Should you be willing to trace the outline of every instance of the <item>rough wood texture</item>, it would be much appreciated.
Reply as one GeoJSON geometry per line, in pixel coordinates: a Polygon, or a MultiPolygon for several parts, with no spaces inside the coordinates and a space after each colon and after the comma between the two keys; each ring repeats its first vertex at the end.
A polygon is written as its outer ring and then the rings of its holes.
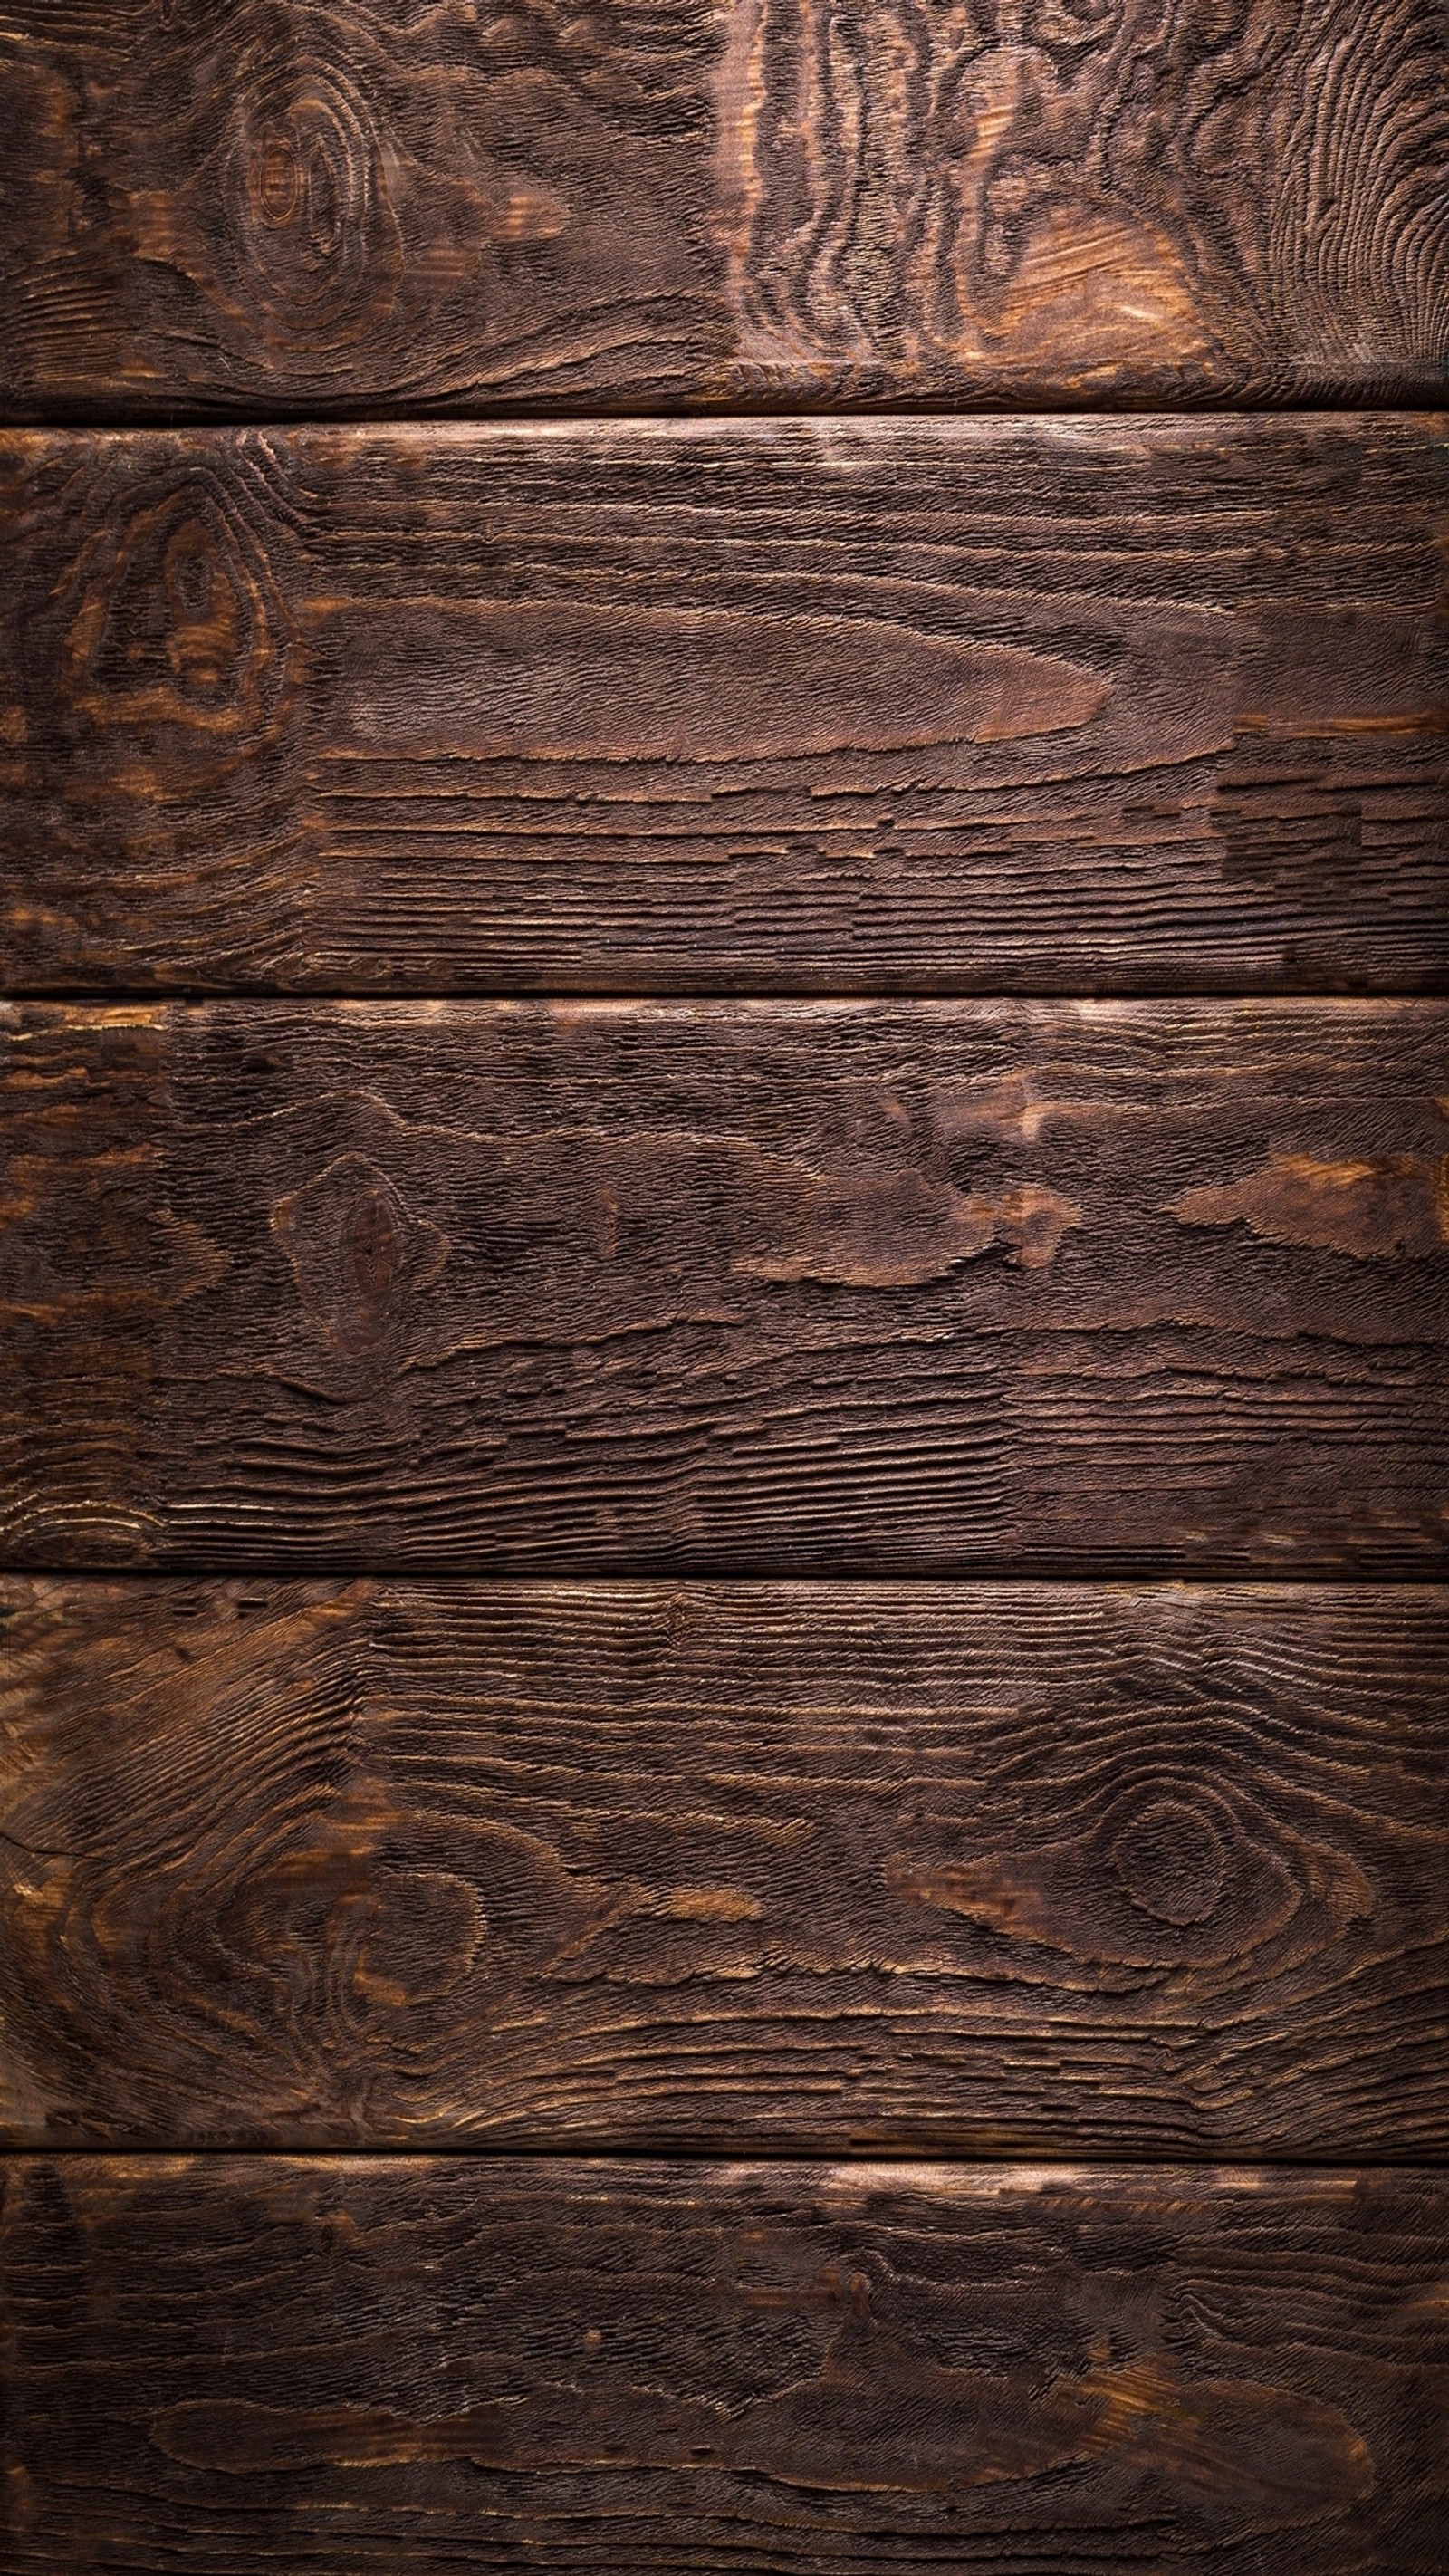
{"type": "Polygon", "coordinates": [[[0,490],[14,579],[0,628],[3,977],[11,988],[864,992],[1434,990],[1449,984],[1449,615],[1449,422],[1416,417],[1273,422],[974,421],[13,435],[0,439],[0,490]]]}
{"type": "Polygon", "coordinates": [[[438,2161],[100,2160],[78,2157],[14,2163],[3,2173],[13,2576],[174,2567],[192,2576],[372,2576],[521,2570],[896,2576],[1176,2576],[1441,2576],[1449,2197],[1442,2176],[1053,2169],[438,2161]]]}
{"type": "Polygon", "coordinates": [[[0,1431],[0,1555],[29,1566],[708,1570],[1443,1571],[1446,1561],[1449,1012],[1438,1004],[299,1004],[1,1005],[0,1142],[9,1165],[0,1254],[9,1343],[0,1431]]]}
{"type": "Polygon", "coordinates": [[[1449,1592],[1409,1589],[630,1587],[27,1581],[0,1580],[0,2008],[6,2035],[0,2130],[7,2145],[307,2147],[488,2143],[837,2151],[864,2146],[1376,2159],[1449,2155],[1449,1592]]]}
{"type": "Polygon", "coordinates": [[[914,0],[631,0],[581,11],[556,0],[478,6],[475,0],[237,0],[12,0],[0,12],[4,62],[0,298],[8,405],[17,416],[137,417],[519,405],[634,408],[695,403],[1432,398],[1449,363],[1449,26],[1434,0],[963,0],[927,9],[914,0]]]}

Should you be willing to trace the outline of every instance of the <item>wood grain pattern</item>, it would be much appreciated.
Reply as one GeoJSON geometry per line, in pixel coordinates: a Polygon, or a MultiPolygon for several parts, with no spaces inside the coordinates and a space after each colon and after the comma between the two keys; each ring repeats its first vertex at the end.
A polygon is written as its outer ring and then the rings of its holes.
{"type": "Polygon", "coordinates": [[[0,1634],[0,2554],[18,2576],[478,2575],[1441,2576],[1449,2495],[1449,2169],[1449,1587],[1449,1087],[1449,982],[1449,414],[1184,419],[1193,405],[1433,405],[1449,398],[1449,5],[1435,0],[299,0],[0,0],[0,419],[0,507],[0,992],[0,1090],[0,1568],[0,1634]],[[1137,2167],[801,2161],[867,2152],[1136,2156],[1137,2167]],[[587,416],[450,428],[420,413],[587,416]]]}
{"type": "Polygon", "coordinates": [[[852,992],[1442,990],[1449,981],[1449,614],[1449,427],[1442,420],[960,421],[12,435],[0,439],[0,492],[15,578],[0,624],[3,977],[9,988],[852,992]]]}
{"type": "Polygon", "coordinates": [[[1444,1376],[1449,1016],[1440,1004],[263,1004],[5,1005],[0,1131],[10,1170],[0,1254],[9,1348],[0,1437],[0,1549],[17,1565],[517,1571],[1101,1570],[1431,1573],[1444,1570],[1449,1399],[1444,1376]]]}
{"type": "Polygon", "coordinates": [[[5,2145],[304,2147],[461,2144],[834,2152],[870,2147],[1387,2160],[1449,2155],[1449,1593],[1427,1588],[719,1587],[30,1580],[0,1579],[0,2011],[6,2035],[0,2126],[5,2145]]]}
{"type": "Polygon", "coordinates": [[[722,2571],[1014,2576],[1262,2576],[1438,2576],[1442,2567],[1449,2199],[1442,2175],[979,2168],[478,2161],[97,2160],[75,2157],[13,2162],[2,2175],[14,2576],[67,2576],[81,2568],[268,2576],[281,2565],[341,2576],[396,2570],[722,2571]]]}
{"type": "Polygon", "coordinates": [[[0,13],[4,64],[0,295],[8,403],[19,416],[143,417],[514,405],[646,408],[657,404],[1437,399],[1449,354],[1449,27],[1434,0],[961,0],[929,10],[906,0],[643,0],[577,11],[558,0],[243,0],[221,12],[205,0],[10,0],[0,13]]]}

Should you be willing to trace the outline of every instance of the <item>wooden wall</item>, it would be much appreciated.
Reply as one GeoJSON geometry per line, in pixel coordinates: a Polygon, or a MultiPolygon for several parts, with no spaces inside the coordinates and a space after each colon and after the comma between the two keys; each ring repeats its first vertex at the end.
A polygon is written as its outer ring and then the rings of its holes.
{"type": "Polygon", "coordinates": [[[0,2540],[15,2576],[644,2576],[1443,2576],[1449,2452],[1449,407],[1449,15],[1439,0],[499,0],[0,0],[0,2540]]]}

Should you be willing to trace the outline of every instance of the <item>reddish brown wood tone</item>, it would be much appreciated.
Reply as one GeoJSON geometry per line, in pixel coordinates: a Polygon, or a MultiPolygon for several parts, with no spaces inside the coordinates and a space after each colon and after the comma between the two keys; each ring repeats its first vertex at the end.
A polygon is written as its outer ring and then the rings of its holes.
{"type": "Polygon", "coordinates": [[[111,418],[517,405],[638,410],[667,404],[1436,399],[1449,361],[1449,30],[1433,0],[967,0],[929,9],[909,0],[629,0],[579,11],[549,0],[480,7],[467,0],[236,0],[12,0],[0,13],[5,65],[0,306],[12,414],[111,418]]]}
{"type": "Polygon", "coordinates": [[[271,1004],[8,1006],[0,1122],[12,1174],[0,1250],[10,1349],[0,1426],[4,1549],[15,1564],[740,1570],[841,1569],[1443,1572],[1445,1560],[1448,1015],[1441,1004],[271,1004]]]}
{"type": "Polygon", "coordinates": [[[1445,2187],[1442,2176],[1219,2171],[483,2161],[90,2160],[14,2161],[4,2176],[12,2403],[6,2442],[21,2576],[181,2567],[191,2576],[479,2571],[753,2571],[912,2576],[1187,2576],[1438,2576],[1442,2567],[1445,2187]]]}
{"type": "Polygon", "coordinates": [[[1424,1589],[546,1585],[6,1580],[0,1581],[5,1688],[0,1696],[0,2003],[7,2039],[0,2123],[7,2144],[302,2146],[503,2144],[841,2151],[870,2146],[1396,2159],[1449,2148],[1449,2068],[1441,2012],[1449,1931],[1449,1593],[1424,1589]]]}
{"type": "Polygon", "coordinates": [[[1449,765],[1449,0],[0,0],[0,2493],[0,2563],[28,2576],[1443,2576],[1449,2491],[1449,765]]]}
{"type": "Polygon", "coordinates": [[[12,588],[0,622],[3,981],[16,987],[812,992],[1442,990],[1448,981],[1449,421],[1381,416],[1365,421],[594,424],[573,429],[244,431],[122,437],[13,433],[0,446],[12,588]]]}

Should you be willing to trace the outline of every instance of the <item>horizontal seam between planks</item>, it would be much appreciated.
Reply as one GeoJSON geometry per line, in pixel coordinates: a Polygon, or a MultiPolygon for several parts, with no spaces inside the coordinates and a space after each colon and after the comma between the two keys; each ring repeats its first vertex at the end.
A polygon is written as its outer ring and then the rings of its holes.
{"type": "Polygon", "coordinates": [[[1409,390],[1335,393],[1324,388],[1257,403],[1203,400],[1174,404],[1150,394],[1085,405],[1080,396],[1023,398],[1019,403],[949,399],[847,406],[803,402],[701,403],[647,410],[596,401],[574,412],[526,402],[471,410],[442,402],[435,406],[365,406],[349,411],[321,411],[307,407],[238,413],[184,407],[110,412],[60,409],[43,415],[0,411],[0,428],[157,431],[434,426],[454,428],[545,425],[574,430],[598,421],[620,426],[801,419],[850,424],[952,419],[1016,422],[1036,417],[1111,421],[1155,416],[1171,422],[1283,419],[1318,413],[1340,416],[1432,412],[1449,405],[1449,379],[1434,369],[1409,390]]]}

